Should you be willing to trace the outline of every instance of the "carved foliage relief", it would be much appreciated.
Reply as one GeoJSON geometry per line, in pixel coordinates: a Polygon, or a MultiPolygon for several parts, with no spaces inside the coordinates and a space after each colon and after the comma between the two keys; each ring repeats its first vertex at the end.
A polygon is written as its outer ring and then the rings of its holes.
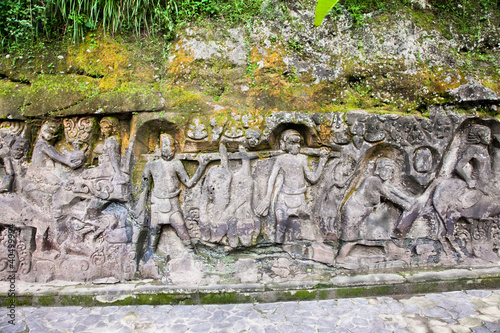
{"type": "Polygon", "coordinates": [[[436,112],[429,118],[394,115],[376,115],[360,111],[344,113],[316,114],[277,112],[263,120],[253,115],[230,115],[206,121],[194,118],[185,128],[157,114],[140,114],[124,118],[88,116],[46,120],[39,126],[18,121],[5,121],[0,124],[0,204],[4,217],[0,224],[0,274],[9,274],[8,240],[10,231],[15,237],[15,255],[11,260],[22,280],[43,282],[52,280],[87,281],[109,278],[124,280],[135,278],[155,278],[172,284],[277,281],[308,279],[308,275],[324,276],[340,270],[359,270],[432,265],[495,265],[500,261],[500,124],[495,120],[469,118],[436,112]]]}

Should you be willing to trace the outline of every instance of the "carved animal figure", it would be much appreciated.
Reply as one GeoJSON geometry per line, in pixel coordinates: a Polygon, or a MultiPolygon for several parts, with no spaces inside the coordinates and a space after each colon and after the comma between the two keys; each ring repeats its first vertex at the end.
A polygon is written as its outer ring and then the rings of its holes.
{"type": "Polygon", "coordinates": [[[500,191],[491,170],[491,159],[488,150],[491,140],[491,132],[488,127],[481,125],[473,125],[469,130],[468,136],[466,141],[469,145],[465,148],[455,167],[455,172],[460,178],[447,179],[440,182],[436,187],[433,197],[433,204],[439,216],[444,224],[447,237],[453,237],[455,225],[460,218],[485,219],[500,214],[500,191]]]}

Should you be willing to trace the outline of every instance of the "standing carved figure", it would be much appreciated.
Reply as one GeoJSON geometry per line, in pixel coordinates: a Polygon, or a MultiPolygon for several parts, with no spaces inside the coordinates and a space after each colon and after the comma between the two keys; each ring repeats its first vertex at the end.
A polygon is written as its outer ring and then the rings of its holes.
{"type": "MultiPolygon", "coordinates": [[[[231,173],[230,194],[230,198],[229,203],[223,214],[223,220],[227,221],[228,229],[227,235],[230,247],[236,248],[240,242],[244,246],[249,246],[256,237],[260,228],[260,221],[256,219],[253,213],[252,207],[254,183],[251,173],[250,159],[245,148],[240,145],[239,150],[241,154],[242,161],[242,165],[240,169],[231,173]]],[[[227,161],[227,152],[224,146],[221,145],[221,161],[224,160],[225,167],[229,169],[227,161]]]]}
{"type": "Polygon", "coordinates": [[[381,199],[384,198],[406,209],[410,208],[413,202],[411,198],[391,184],[388,181],[392,179],[395,168],[393,162],[387,158],[378,158],[375,164],[375,169],[372,176],[367,177],[361,184],[347,199],[342,207],[340,219],[341,229],[341,239],[344,243],[336,259],[337,263],[343,263],[345,258],[357,243],[364,243],[360,236],[360,230],[363,224],[372,213],[376,210],[377,206],[381,203],[381,199]]]}
{"type": "Polygon", "coordinates": [[[148,162],[144,167],[141,186],[142,192],[139,199],[136,210],[136,215],[140,216],[145,213],[146,207],[146,202],[150,189],[150,181],[153,180],[153,186],[151,192],[151,233],[153,236],[153,250],[156,251],[159,243],[162,230],[165,225],[171,225],[184,244],[188,247],[192,246],[179,201],[179,196],[181,191],[180,182],[190,189],[199,179],[208,162],[202,156],[199,160],[199,166],[192,178],[190,178],[180,160],[174,159],[175,151],[174,140],[169,134],[162,134],[160,137],[161,154],[160,159],[148,162]]]}
{"type": "MultiPolygon", "coordinates": [[[[319,179],[330,154],[329,150],[323,149],[321,150],[319,163],[314,173],[309,168],[307,156],[299,153],[301,138],[300,132],[290,129],[282,132],[280,141],[281,149],[287,153],[277,156],[268,181],[267,191],[263,200],[256,210],[256,213],[261,216],[265,216],[271,204],[272,194],[276,189],[277,197],[275,206],[276,230],[276,234],[275,239],[276,243],[283,243],[285,239],[285,234],[290,225],[290,217],[309,217],[310,215],[305,199],[306,185],[306,179],[310,184],[315,184],[319,179]],[[277,177],[281,172],[283,177],[281,186],[277,185],[277,177]]],[[[298,234],[300,230],[293,230],[298,234]]]]}

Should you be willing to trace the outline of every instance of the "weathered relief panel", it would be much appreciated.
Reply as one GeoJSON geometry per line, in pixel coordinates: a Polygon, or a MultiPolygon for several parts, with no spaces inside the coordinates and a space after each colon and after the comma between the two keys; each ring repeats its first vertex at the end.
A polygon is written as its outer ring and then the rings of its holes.
{"type": "Polygon", "coordinates": [[[402,268],[467,265],[497,265],[500,261],[500,123],[495,119],[483,119],[448,113],[435,109],[428,118],[356,111],[319,114],[276,112],[269,117],[229,114],[208,119],[192,118],[187,126],[176,122],[173,114],[141,113],[134,115],[72,117],[29,122],[5,121],[0,124],[0,172],[1,242],[0,275],[16,269],[21,280],[43,282],[52,280],[89,281],[112,277],[121,280],[154,278],[173,284],[209,284],[327,280],[340,272],[389,271],[402,268]],[[17,242],[8,242],[8,234],[14,230],[17,242]]]}

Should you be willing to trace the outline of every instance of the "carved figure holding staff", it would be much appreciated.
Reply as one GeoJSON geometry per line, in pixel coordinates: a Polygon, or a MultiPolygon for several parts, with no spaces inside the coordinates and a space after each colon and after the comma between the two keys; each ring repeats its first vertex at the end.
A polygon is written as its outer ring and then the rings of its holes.
{"type": "Polygon", "coordinates": [[[156,251],[159,243],[163,227],[166,225],[171,225],[184,244],[188,247],[192,246],[179,201],[179,196],[181,191],[180,182],[190,189],[200,178],[208,162],[203,156],[199,160],[199,166],[192,178],[189,177],[183,165],[180,160],[174,159],[175,151],[174,139],[169,134],[162,134],[160,137],[161,154],[160,159],[146,163],[143,173],[141,187],[142,191],[137,206],[136,213],[138,217],[146,212],[146,202],[150,189],[150,180],[154,181],[151,191],[151,223],[150,227],[153,240],[153,251],[156,251]]]}

